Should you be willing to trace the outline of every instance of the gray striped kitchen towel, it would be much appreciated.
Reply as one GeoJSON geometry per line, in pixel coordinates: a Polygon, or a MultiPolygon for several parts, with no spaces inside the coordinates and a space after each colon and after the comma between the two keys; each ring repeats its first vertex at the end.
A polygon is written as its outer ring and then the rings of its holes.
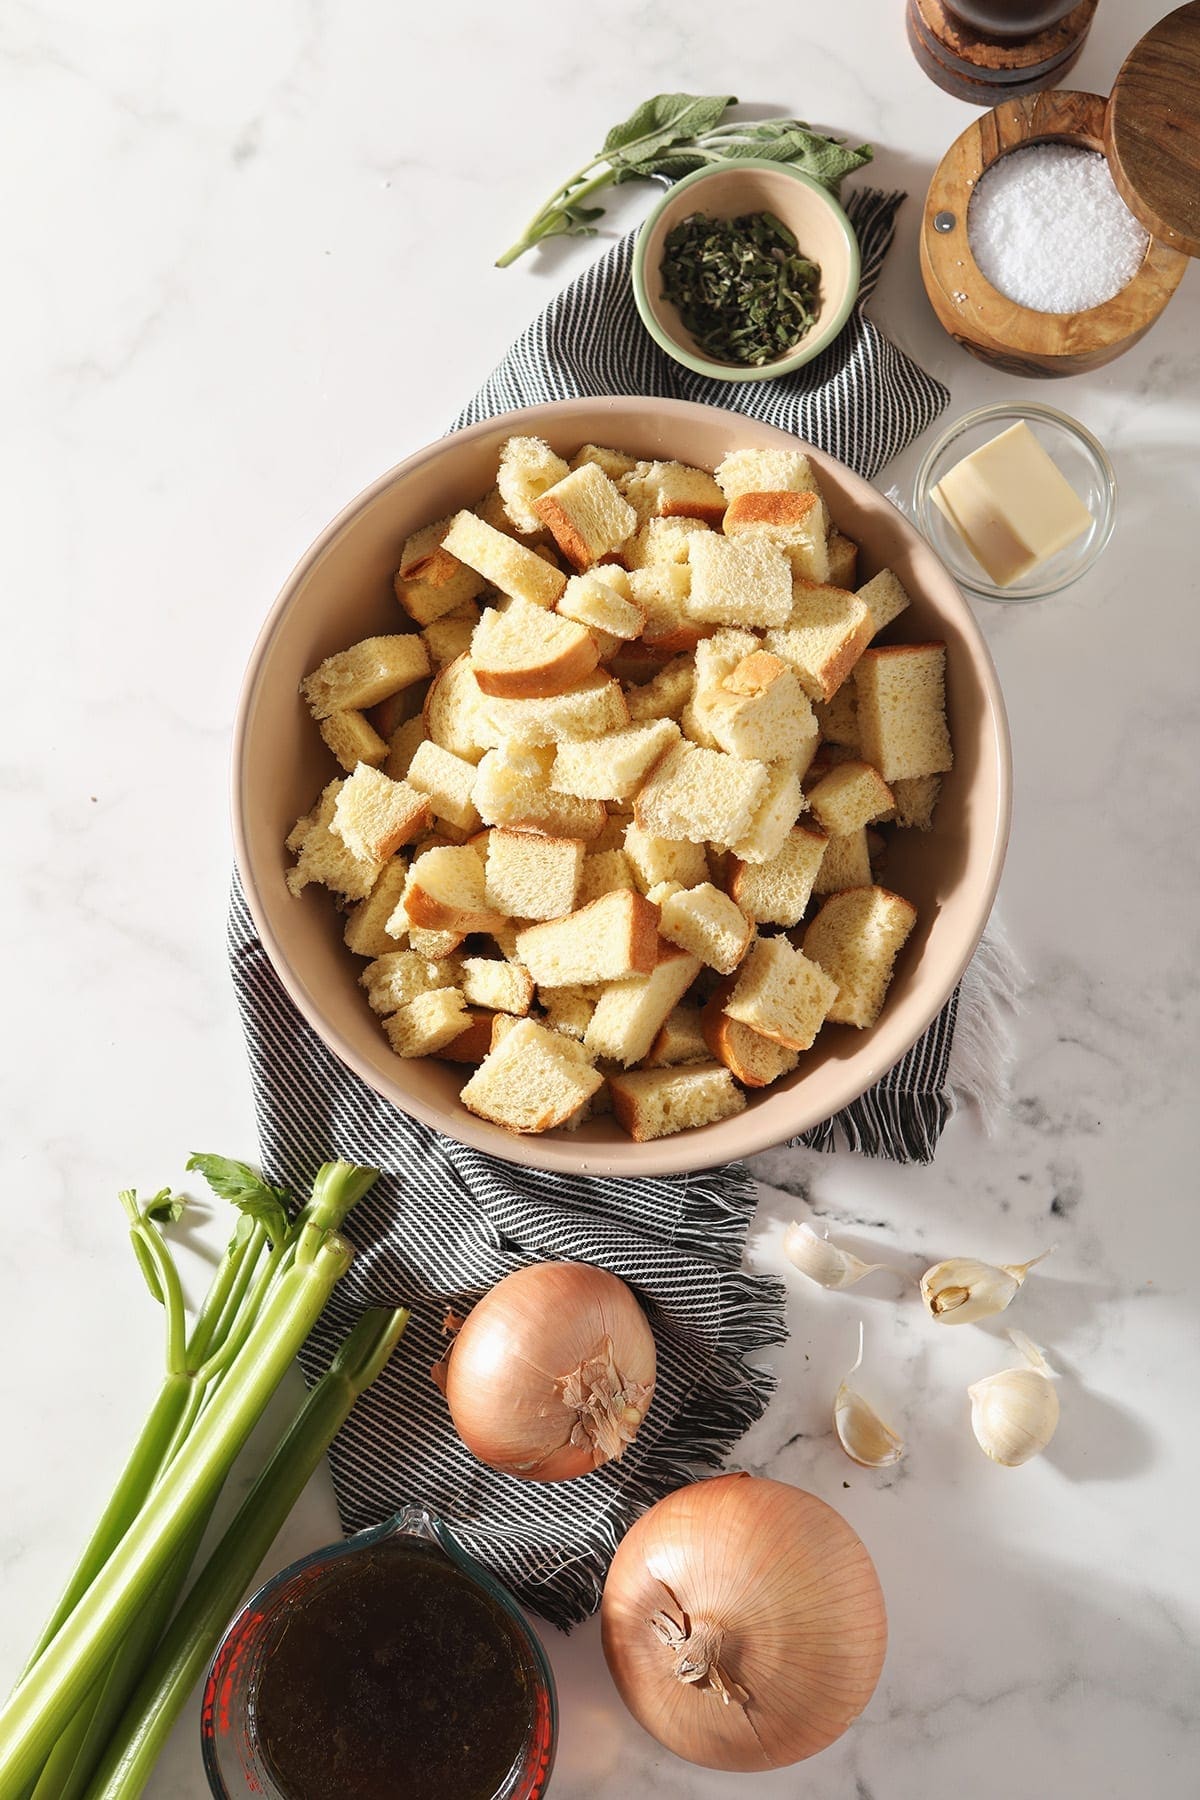
{"type": "MultiPolygon", "coordinates": [[[[754,1204],[752,1179],[740,1168],[625,1182],[521,1169],[449,1141],[391,1108],[338,1062],[292,1006],[268,962],[236,880],[229,924],[232,969],[249,1051],[264,1165],[273,1178],[304,1192],[321,1160],[337,1154],[384,1171],[348,1228],[358,1255],[301,1360],[312,1379],[362,1306],[410,1304],[413,1320],[392,1365],[360,1401],[332,1448],[331,1461],[342,1522],[348,1532],[376,1522],[408,1500],[421,1500],[451,1521],[462,1542],[536,1611],[564,1628],[596,1607],[608,1559],[633,1516],[703,1465],[716,1467],[768,1402],[773,1377],[746,1356],[784,1338],[782,1283],[742,1271],[742,1251],[754,1204]],[[503,1275],[535,1259],[589,1260],[627,1279],[646,1307],[658,1342],[658,1384],[647,1420],[623,1460],[573,1482],[544,1486],[497,1475],[477,1463],[458,1442],[428,1370],[442,1351],[441,1322],[448,1305],[463,1312],[503,1275]]],[[[632,239],[622,240],[549,304],[455,423],[458,427],[510,408],[577,395],[640,392],[716,403],[782,427],[826,449],[870,477],[936,417],[949,395],[885,338],[858,306],[838,340],[807,368],[777,381],[723,385],[699,379],[664,357],[639,324],[628,279],[632,239]]],[[[838,1127],[852,1147],[901,1160],[928,1160],[951,1108],[948,1078],[957,998],[881,1085],[805,1140],[829,1148],[838,1127]]],[[[848,202],[862,250],[862,300],[875,285],[902,196],[861,188],[848,202]]]]}

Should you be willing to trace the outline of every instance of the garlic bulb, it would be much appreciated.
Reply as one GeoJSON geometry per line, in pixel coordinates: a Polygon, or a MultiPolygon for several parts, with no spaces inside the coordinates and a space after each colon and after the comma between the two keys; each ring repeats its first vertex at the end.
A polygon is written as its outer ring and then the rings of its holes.
{"type": "Polygon", "coordinates": [[[1026,1365],[1009,1368],[985,1378],[969,1387],[972,1429],[982,1449],[994,1461],[1006,1467],[1020,1466],[1044,1449],[1053,1436],[1059,1417],[1059,1404],[1051,1370],[1039,1350],[1024,1333],[1010,1332],[1010,1339],[1026,1359],[1026,1365]]]}
{"type": "Polygon", "coordinates": [[[1024,1264],[995,1266],[975,1259],[952,1259],[936,1264],[922,1275],[920,1286],[923,1301],[930,1316],[939,1322],[950,1324],[970,1322],[1002,1312],[1018,1291],[1029,1271],[1053,1252],[1052,1247],[1024,1264]]]}
{"type": "Polygon", "coordinates": [[[819,1235],[808,1222],[800,1224],[793,1221],[784,1234],[783,1245],[784,1253],[798,1270],[826,1289],[837,1290],[850,1286],[866,1275],[886,1265],[868,1264],[835,1244],[825,1235],[819,1235]]]}
{"type": "Polygon", "coordinates": [[[863,1327],[860,1322],[858,1355],[854,1364],[839,1386],[835,1397],[833,1413],[834,1430],[843,1449],[850,1458],[861,1466],[874,1468],[887,1467],[897,1462],[904,1453],[904,1441],[889,1428],[869,1404],[850,1384],[850,1380],[860,1367],[863,1359],[863,1327]]]}

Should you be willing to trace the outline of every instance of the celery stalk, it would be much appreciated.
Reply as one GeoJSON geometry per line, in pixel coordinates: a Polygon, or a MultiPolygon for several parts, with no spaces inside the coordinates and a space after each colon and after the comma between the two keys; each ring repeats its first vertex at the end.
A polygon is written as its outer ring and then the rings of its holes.
{"type": "Polygon", "coordinates": [[[326,1374],[318,1381],[180,1607],[116,1730],[90,1788],[85,1800],[133,1800],[141,1794],[176,1718],[209,1663],[245,1591],[314,1469],[359,1395],[382,1370],[403,1333],[410,1314],[404,1308],[390,1313],[380,1310],[365,1313],[337,1351],[326,1374]]]}
{"type": "Polygon", "coordinates": [[[307,1261],[296,1260],[272,1288],[238,1358],[194,1426],[192,1433],[108,1558],[0,1712],[0,1793],[18,1793],[39,1774],[61,1731],[65,1729],[181,1549],[196,1522],[206,1513],[261,1411],[315,1323],[353,1252],[345,1240],[332,1233],[307,1261]]]}

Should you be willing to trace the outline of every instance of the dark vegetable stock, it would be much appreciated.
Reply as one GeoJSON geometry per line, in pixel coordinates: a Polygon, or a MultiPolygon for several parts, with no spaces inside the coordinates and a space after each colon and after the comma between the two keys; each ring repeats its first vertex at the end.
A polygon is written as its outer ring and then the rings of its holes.
{"type": "Polygon", "coordinates": [[[280,1622],[258,1681],[255,1704],[258,1735],[271,1777],[290,1800],[493,1800],[523,1749],[535,1702],[519,1641],[502,1608],[434,1546],[401,1541],[339,1560],[309,1594],[300,1596],[280,1622]]]}

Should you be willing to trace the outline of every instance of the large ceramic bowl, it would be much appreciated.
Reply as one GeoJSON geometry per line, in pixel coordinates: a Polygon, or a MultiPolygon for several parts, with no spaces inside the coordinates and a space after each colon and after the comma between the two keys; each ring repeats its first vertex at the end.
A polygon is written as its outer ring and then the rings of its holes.
{"type": "Polygon", "coordinates": [[[267,953],[296,1006],[339,1058],[395,1107],[449,1136],[513,1162],[554,1170],[635,1177],[708,1167],[772,1146],[818,1123],[860,1095],[908,1050],[952,993],[983,932],[999,879],[1010,820],[1010,758],[1006,719],[993,664],[965,601],[932,550],[890,503],[842,465],[807,445],[838,527],[861,545],[860,581],[886,565],[896,572],[914,601],[887,635],[893,640],[946,641],[948,710],[955,753],[931,833],[899,832],[892,836],[885,880],[918,907],[918,924],[900,957],[882,1016],[871,1030],[827,1026],[792,1076],[755,1095],[738,1117],[640,1146],[604,1116],[576,1131],[517,1137],[470,1114],[457,1097],[467,1071],[436,1060],[401,1060],[393,1054],[356,981],[362,964],[347,951],[329,894],[312,886],[297,900],[286,890],[284,836],[336,772],[297,692],[301,678],[324,657],[366,636],[397,629],[401,621],[391,586],[402,543],[413,529],[477,499],[492,485],[500,444],[512,433],[539,434],[565,454],[588,440],[615,446],[641,457],[679,459],[712,469],[732,446],[797,447],[797,440],[767,425],[708,406],[629,396],[573,400],[513,412],[440,440],[410,457],[355,499],[310,548],[286,582],[252,653],[239,705],[233,754],[232,797],[236,851],[247,899],[267,953]]]}

